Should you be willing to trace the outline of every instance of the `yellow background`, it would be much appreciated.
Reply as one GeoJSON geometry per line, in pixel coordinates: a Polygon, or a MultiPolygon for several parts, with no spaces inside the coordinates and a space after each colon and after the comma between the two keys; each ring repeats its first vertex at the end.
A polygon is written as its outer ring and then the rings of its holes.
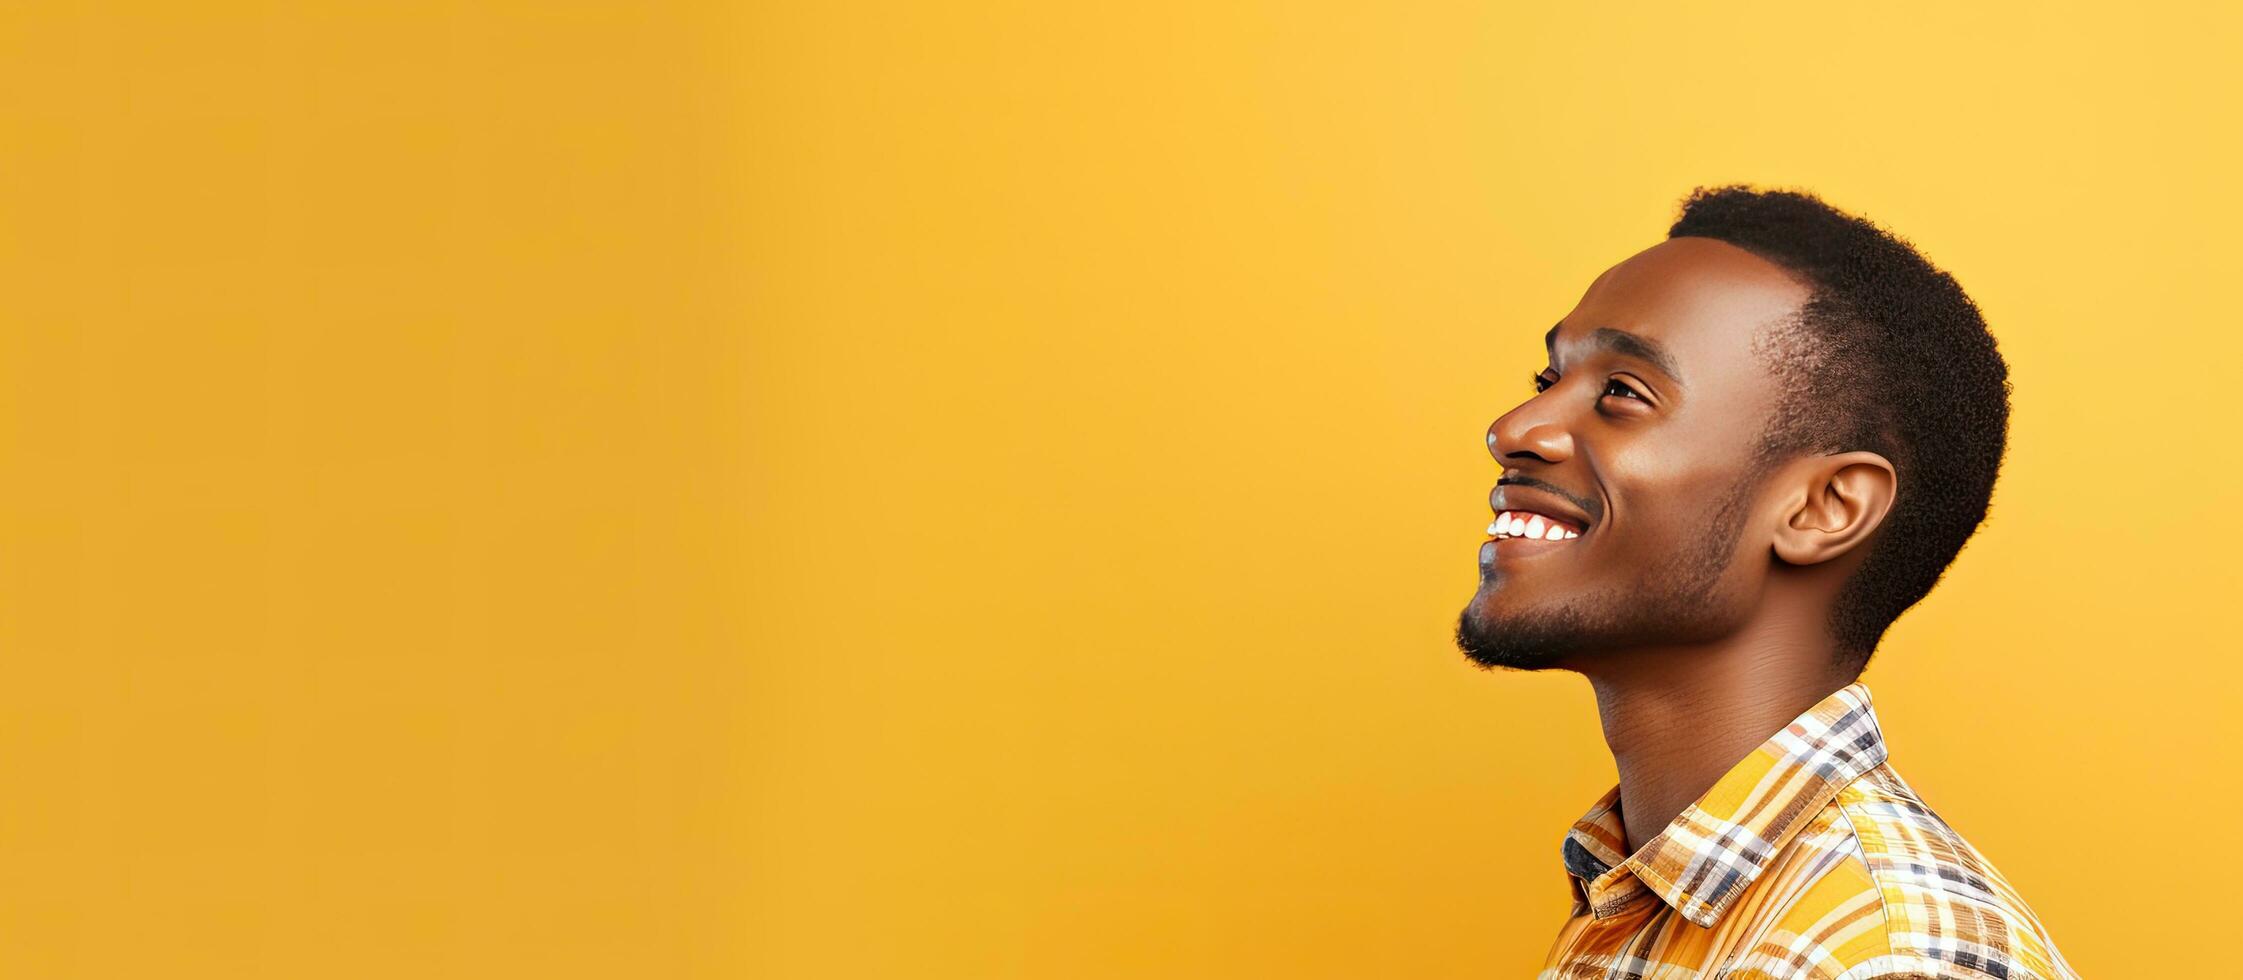
{"type": "Polygon", "coordinates": [[[1898,767],[2019,886],[2086,976],[2188,973],[2226,927],[2220,854],[2239,756],[2237,356],[2239,14],[2209,5],[1633,5],[329,3],[9,4],[0,27],[0,975],[30,977],[1526,977],[1565,913],[1558,837],[1614,775],[1579,678],[1475,672],[1451,646],[1496,472],[1482,434],[1542,365],[1539,337],[1601,269],[1657,239],[1691,186],[1737,180],[1811,188],[1908,234],[1982,303],[2017,381],[2012,451],[1990,520],[1933,596],[1898,623],[1868,674],[1898,767]]]}

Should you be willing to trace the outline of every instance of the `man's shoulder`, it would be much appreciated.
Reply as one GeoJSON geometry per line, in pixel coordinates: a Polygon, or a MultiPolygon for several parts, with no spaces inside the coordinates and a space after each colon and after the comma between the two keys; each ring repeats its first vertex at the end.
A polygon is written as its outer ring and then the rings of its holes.
{"type": "Polygon", "coordinates": [[[2078,977],[2065,962],[2029,905],[1992,863],[1924,801],[1887,763],[1878,765],[1842,787],[1814,825],[1823,832],[1823,847],[1839,854],[1829,890],[1858,888],[1858,893],[1838,903],[1877,907],[1879,927],[1864,932],[1839,980],[1907,980],[1911,978],[1960,978],[1967,980],[2074,980],[2078,977]]]}

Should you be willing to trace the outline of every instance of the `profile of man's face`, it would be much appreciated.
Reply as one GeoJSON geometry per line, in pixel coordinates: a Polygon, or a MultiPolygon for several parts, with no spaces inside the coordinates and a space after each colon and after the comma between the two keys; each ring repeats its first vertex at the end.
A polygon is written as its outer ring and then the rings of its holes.
{"type": "Polygon", "coordinates": [[[1494,421],[1487,446],[1503,468],[1489,500],[1499,509],[1561,510],[1588,521],[1578,538],[1486,542],[1479,551],[1480,586],[1459,618],[1455,636],[1460,649],[1482,667],[1533,670],[1578,667],[1600,651],[1714,640],[1734,630],[1751,614],[1768,571],[1769,531],[1754,525],[1761,480],[1751,456],[1779,392],[1753,341],[1766,330],[1793,318],[1810,291],[1775,264],[1714,238],[1679,237],[1663,241],[1602,273],[1555,329],[1538,392],[1494,421]]]}

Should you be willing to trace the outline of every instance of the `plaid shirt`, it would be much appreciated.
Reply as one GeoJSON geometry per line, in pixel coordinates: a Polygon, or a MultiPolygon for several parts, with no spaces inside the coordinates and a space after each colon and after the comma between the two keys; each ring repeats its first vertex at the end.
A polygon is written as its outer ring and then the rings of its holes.
{"type": "Polygon", "coordinates": [[[1866,686],[1857,682],[1831,694],[1759,746],[1654,838],[1627,856],[1617,785],[1572,826],[1561,846],[1573,906],[1538,980],[1708,977],[1717,980],[1963,978],[1974,980],[2078,980],[2024,900],[1987,860],[1921,800],[1890,766],[1866,686]]]}

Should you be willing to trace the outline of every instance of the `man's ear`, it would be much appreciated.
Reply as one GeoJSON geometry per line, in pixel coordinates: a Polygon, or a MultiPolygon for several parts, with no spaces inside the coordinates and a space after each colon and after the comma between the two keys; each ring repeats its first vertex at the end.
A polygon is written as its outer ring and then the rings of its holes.
{"type": "Polygon", "coordinates": [[[1790,475],[1793,489],[1785,500],[1773,543],[1777,557],[1794,565],[1812,565],[1840,557],[1863,543],[1883,522],[1897,497],[1895,468],[1884,456],[1866,450],[1811,457],[1800,462],[1790,475]]]}

